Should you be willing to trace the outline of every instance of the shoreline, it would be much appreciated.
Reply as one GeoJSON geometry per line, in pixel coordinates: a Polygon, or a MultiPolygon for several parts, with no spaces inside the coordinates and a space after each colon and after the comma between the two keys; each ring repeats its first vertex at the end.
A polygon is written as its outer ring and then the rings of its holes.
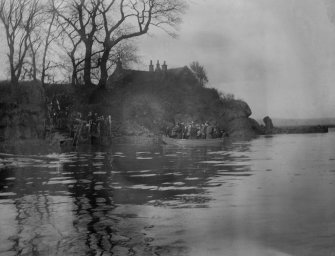
{"type": "Polygon", "coordinates": [[[288,126],[274,127],[271,134],[296,134],[315,133],[328,133],[329,128],[326,126],[317,125],[311,126],[305,125],[307,126],[288,126]]]}
{"type": "MultiPolygon", "coordinates": [[[[25,154],[27,152],[35,154],[44,153],[49,153],[67,151],[66,149],[73,149],[76,147],[66,147],[62,148],[61,143],[65,138],[65,137],[57,135],[57,131],[54,135],[55,137],[51,139],[50,138],[46,139],[20,139],[12,140],[14,139],[4,140],[1,143],[0,152],[5,153],[25,154]]],[[[109,146],[103,145],[90,145],[96,147],[111,147],[114,145],[130,144],[137,145],[163,145],[164,143],[161,136],[157,135],[156,136],[134,135],[125,135],[112,138],[112,142],[109,146]]],[[[264,134],[260,134],[259,136],[263,135],[292,134],[298,134],[321,133],[328,133],[328,126],[284,126],[280,127],[276,127],[270,132],[264,134]]],[[[243,141],[247,138],[241,137],[226,137],[226,141],[243,141]]],[[[87,148],[87,144],[83,144],[78,146],[81,148],[87,148]]],[[[249,138],[251,140],[257,138],[258,136],[249,138]]]]}

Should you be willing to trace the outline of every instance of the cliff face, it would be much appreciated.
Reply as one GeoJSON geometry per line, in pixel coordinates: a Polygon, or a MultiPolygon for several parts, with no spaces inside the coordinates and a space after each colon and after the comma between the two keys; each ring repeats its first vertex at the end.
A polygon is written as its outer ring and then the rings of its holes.
{"type": "Polygon", "coordinates": [[[11,85],[8,83],[0,83],[0,89],[1,93],[0,100],[0,140],[6,140],[31,139],[42,138],[44,135],[44,123],[46,119],[45,96],[44,91],[41,84],[37,82],[22,82],[19,87],[17,94],[13,96],[10,89],[11,85]]]}
{"type": "Polygon", "coordinates": [[[110,86],[111,90],[98,90],[92,94],[90,101],[90,110],[108,115],[111,114],[114,120],[118,120],[122,123],[135,123],[140,125],[155,133],[161,132],[166,127],[178,122],[183,122],[194,121],[200,123],[207,121],[218,126],[226,131],[230,137],[237,138],[249,138],[261,133],[261,129],[257,122],[249,117],[252,113],[248,104],[241,100],[236,100],[219,93],[216,89],[202,87],[197,80],[188,69],[186,67],[159,73],[154,73],[139,71],[127,71],[123,72],[122,80],[116,81],[109,81],[114,83],[110,86]]]}

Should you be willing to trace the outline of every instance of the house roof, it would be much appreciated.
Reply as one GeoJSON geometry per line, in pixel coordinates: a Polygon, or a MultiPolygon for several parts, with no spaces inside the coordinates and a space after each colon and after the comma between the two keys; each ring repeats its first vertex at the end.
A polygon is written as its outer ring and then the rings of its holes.
{"type": "Polygon", "coordinates": [[[118,68],[114,71],[112,75],[108,78],[107,87],[113,87],[118,84],[126,83],[132,81],[140,82],[151,81],[157,79],[161,79],[165,77],[171,77],[179,79],[181,79],[186,77],[190,77],[194,78],[194,75],[192,71],[186,66],[182,67],[169,69],[166,71],[158,71],[160,72],[153,71],[155,72],[128,69],[118,68]]]}

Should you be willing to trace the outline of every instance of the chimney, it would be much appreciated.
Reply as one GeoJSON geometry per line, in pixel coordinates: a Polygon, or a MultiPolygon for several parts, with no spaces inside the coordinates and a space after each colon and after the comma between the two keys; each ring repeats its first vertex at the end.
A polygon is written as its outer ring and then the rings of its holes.
{"type": "Polygon", "coordinates": [[[164,63],[162,66],[162,71],[165,72],[167,71],[167,67],[166,62],[165,60],[164,63]]]}
{"type": "Polygon", "coordinates": [[[153,72],[154,70],[154,66],[152,60],[150,60],[149,71],[149,72],[153,72]]]}
{"type": "Polygon", "coordinates": [[[155,71],[157,72],[161,71],[161,69],[160,64],[158,59],[157,61],[156,67],[155,71]]]}

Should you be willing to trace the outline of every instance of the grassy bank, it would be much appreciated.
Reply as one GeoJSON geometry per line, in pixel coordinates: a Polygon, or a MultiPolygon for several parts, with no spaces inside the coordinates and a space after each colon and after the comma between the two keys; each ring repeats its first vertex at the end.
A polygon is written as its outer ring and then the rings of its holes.
{"type": "Polygon", "coordinates": [[[47,116],[46,105],[46,101],[44,89],[39,82],[29,82],[21,82],[18,87],[13,90],[14,86],[8,82],[0,82],[0,139],[3,140],[30,139],[39,138],[44,138],[44,126],[47,116]]]}

